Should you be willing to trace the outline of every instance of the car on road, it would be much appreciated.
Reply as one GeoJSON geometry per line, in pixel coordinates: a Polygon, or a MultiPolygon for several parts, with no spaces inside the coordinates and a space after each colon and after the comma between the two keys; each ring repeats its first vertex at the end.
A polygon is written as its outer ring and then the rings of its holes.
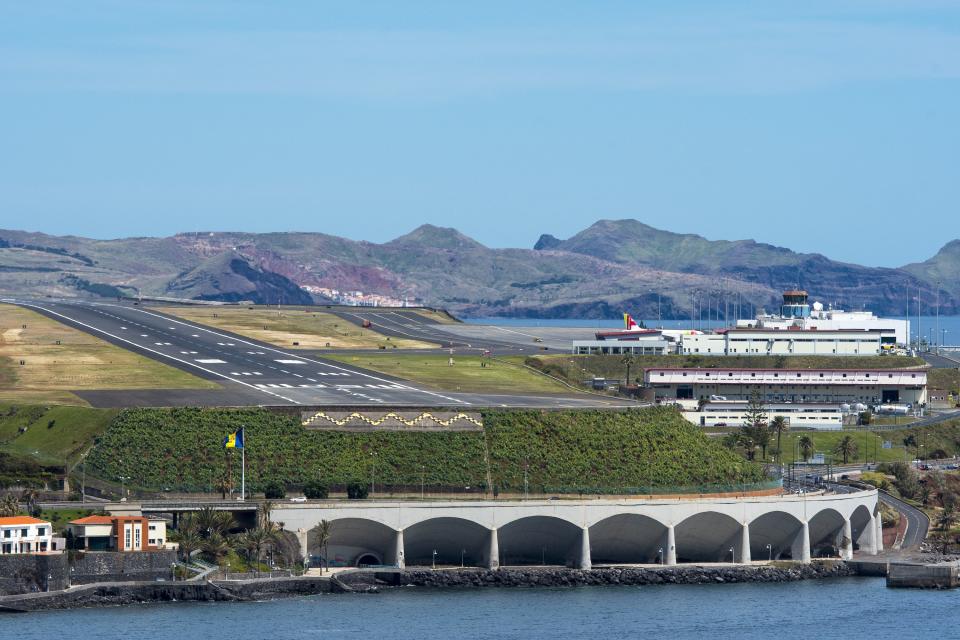
{"type": "Polygon", "coordinates": [[[304,496],[299,496],[291,498],[290,497],[290,502],[300,503],[304,503],[307,502],[307,498],[304,496]]]}

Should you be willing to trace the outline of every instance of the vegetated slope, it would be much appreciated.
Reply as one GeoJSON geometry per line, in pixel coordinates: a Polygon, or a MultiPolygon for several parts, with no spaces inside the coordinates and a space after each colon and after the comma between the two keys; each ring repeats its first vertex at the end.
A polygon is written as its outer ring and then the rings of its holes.
{"type": "Polygon", "coordinates": [[[799,285],[808,288],[815,299],[852,308],[867,307],[879,313],[903,313],[906,290],[942,281],[941,312],[954,313],[960,310],[960,281],[954,276],[960,268],[960,253],[949,244],[931,261],[898,269],[871,268],[835,261],[818,254],[803,254],[750,240],[712,241],[696,235],[665,232],[635,220],[602,220],[565,241],[545,234],[533,249],[495,249],[484,246],[454,229],[425,225],[382,245],[317,233],[186,233],[166,238],[89,239],[0,230],[0,292],[23,294],[85,295],[115,291],[205,299],[297,302],[306,286],[407,297],[466,316],[490,315],[540,317],[616,317],[627,309],[639,317],[653,317],[659,309],[664,318],[689,318],[692,296],[733,299],[759,307],[776,308],[781,290],[799,285]]]}
{"type": "Polygon", "coordinates": [[[720,485],[732,488],[764,480],[763,470],[712,440],[671,408],[652,408],[621,412],[599,411],[516,411],[486,412],[484,416],[494,483],[505,491],[523,491],[525,468],[528,486],[535,493],[649,493],[698,488],[707,491],[720,485]]]}
{"type": "Polygon", "coordinates": [[[88,472],[115,483],[122,476],[132,478],[130,485],[152,490],[214,490],[231,471],[234,488],[239,486],[239,453],[222,450],[222,437],[245,425],[247,431],[247,486],[257,491],[273,480],[293,487],[318,478],[337,490],[352,481],[375,484],[378,492],[418,492],[422,478],[428,491],[488,491],[485,447],[489,445],[489,468],[496,492],[523,491],[523,466],[527,464],[530,491],[615,493],[625,491],[648,493],[677,486],[709,488],[762,480],[762,470],[711,441],[670,408],[624,412],[576,411],[555,412],[503,411],[484,413],[485,432],[341,432],[304,430],[296,417],[256,410],[199,409],[133,409],[122,412],[101,437],[88,458],[88,472]]]}
{"type": "Polygon", "coordinates": [[[79,457],[109,425],[118,412],[112,409],[96,409],[64,406],[52,407],[29,405],[0,405],[0,450],[16,456],[28,456],[44,464],[64,466],[74,463],[79,457]]]}

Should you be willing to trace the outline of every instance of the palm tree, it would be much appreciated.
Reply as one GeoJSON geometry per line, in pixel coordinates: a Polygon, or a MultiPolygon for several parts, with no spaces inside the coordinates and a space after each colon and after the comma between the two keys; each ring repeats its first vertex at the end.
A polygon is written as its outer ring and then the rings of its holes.
{"type": "Polygon", "coordinates": [[[271,512],[274,507],[273,502],[266,500],[258,505],[256,517],[257,526],[266,528],[271,522],[271,512]]]}
{"type": "Polygon", "coordinates": [[[0,501],[0,517],[10,517],[18,515],[20,512],[20,504],[18,499],[12,494],[7,494],[0,501]]]}
{"type": "Polygon", "coordinates": [[[788,424],[783,416],[775,416],[770,424],[770,430],[777,435],[777,449],[781,452],[779,455],[782,460],[782,455],[781,440],[782,434],[788,430],[788,424]]]}
{"type": "Polygon", "coordinates": [[[635,363],[635,357],[631,354],[626,354],[620,360],[621,364],[625,365],[626,369],[626,385],[624,386],[629,386],[630,382],[630,370],[631,366],[635,363]]]}
{"type": "Polygon", "coordinates": [[[33,489],[27,489],[22,492],[21,499],[27,506],[27,512],[33,517],[38,517],[41,512],[39,505],[39,495],[37,491],[33,489]]]}
{"type": "Polygon", "coordinates": [[[279,538],[279,532],[273,528],[257,527],[246,532],[243,537],[245,547],[255,554],[257,573],[259,574],[261,558],[263,550],[276,542],[279,538]]]}
{"type": "Polygon", "coordinates": [[[181,528],[175,531],[171,532],[170,537],[172,540],[178,543],[178,551],[184,561],[189,563],[192,553],[200,548],[203,542],[196,529],[192,527],[186,528],[181,528]]]}
{"type": "Polygon", "coordinates": [[[812,454],[815,448],[813,440],[809,436],[805,435],[799,439],[799,446],[804,462],[808,461],[812,454]]]}
{"type": "Polygon", "coordinates": [[[946,532],[950,530],[957,521],[958,515],[953,504],[949,502],[943,506],[943,509],[937,519],[937,525],[941,531],[946,532]]]}
{"type": "Polygon", "coordinates": [[[216,562],[216,564],[221,565],[224,558],[229,554],[231,547],[227,539],[219,533],[213,531],[202,543],[201,548],[203,552],[216,562]]]}
{"type": "Polygon", "coordinates": [[[838,442],[834,450],[839,455],[843,455],[843,463],[847,464],[849,458],[856,456],[858,449],[857,443],[852,436],[847,435],[838,442]]]}
{"type": "Polygon", "coordinates": [[[327,548],[332,531],[331,523],[327,520],[321,520],[319,524],[312,528],[308,534],[308,541],[310,533],[315,536],[316,546],[322,550],[321,576],[324,570],[324,562],[328,565],[327,552],[327,548]]]}
{"type": "Polygon", "coordinates": [[[206,507],[194,513],[191,519],[192,525],[196,527],[201,537],[207,538],[216,533],[224,537],[235,525],[233,517],[229,512],[223,511],[218,511],[210,507],[206,507]]]}

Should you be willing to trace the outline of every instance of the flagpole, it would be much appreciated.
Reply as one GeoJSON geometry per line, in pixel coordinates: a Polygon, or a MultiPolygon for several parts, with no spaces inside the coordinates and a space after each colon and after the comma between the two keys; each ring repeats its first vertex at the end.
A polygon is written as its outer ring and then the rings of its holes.
{"type": "Polygon", "coordinates": [[[244,446],[241,450],[242,454],[242,484],[241,489],[242,495],[241,500],[244,501],[246,496],[245,491],[245,441],[244,446]]]}

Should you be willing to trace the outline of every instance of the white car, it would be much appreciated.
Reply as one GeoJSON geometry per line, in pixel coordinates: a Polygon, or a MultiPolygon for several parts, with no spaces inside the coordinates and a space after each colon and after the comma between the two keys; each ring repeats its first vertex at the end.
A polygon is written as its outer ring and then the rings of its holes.
{"type": "Polygon", "coordinates": [[[304,496],[297,496],[299,497],[294,497],[290,499],[290,502],[303,503],[307,502],[307,498],[304,496]]]}

